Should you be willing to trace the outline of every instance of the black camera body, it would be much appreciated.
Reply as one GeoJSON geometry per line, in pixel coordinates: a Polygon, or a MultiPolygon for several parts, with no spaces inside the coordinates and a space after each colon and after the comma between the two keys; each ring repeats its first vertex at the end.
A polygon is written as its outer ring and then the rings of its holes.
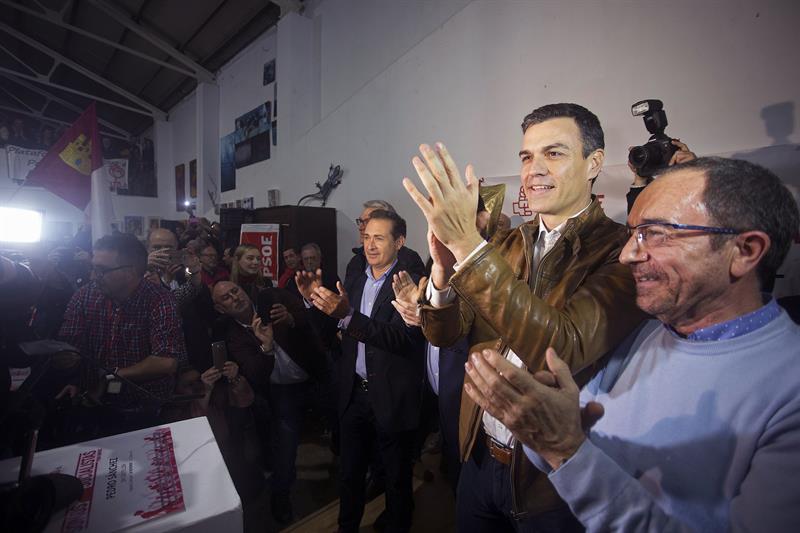
{"type": "Polygon", "coordinates": [[[639,101],[631,107],[632,116],[642,116],[647,130],[652,134],[648,142],[643,145],[633,147],[629,153],[629,161],[636,171],[637,175],[644,177],[651,177],[668,166],[669,161],[678,148],[672,144],[672,139],[664,133],[668,123],[666,115],[663,109],[663,102],[655,99],[639,101]]]}

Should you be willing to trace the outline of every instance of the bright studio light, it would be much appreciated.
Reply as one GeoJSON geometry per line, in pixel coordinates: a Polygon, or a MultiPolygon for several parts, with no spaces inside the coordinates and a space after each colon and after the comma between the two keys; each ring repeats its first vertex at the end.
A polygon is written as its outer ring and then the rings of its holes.
{"type": "Polygon", "coordinates": [[[188,206],[192,205],[189,203],[191,202],[187,200],[185,201],[184,202],[184,206],[188,207],[188,206]]]}
{"type": "Polygon", "coordinates": [[[0,207],[0,242],[7,242],[30,243],[40,241],[42,228],[42,213],[37,211],[25,209],[6,207],[0,207]]]}

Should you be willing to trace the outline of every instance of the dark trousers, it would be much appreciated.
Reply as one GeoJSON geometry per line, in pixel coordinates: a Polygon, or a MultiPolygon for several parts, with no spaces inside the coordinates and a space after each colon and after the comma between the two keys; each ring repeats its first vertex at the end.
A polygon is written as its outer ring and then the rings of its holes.
{"type": "Polygon", "coordinates": [[[413,510],[412,487],[412,456],[415,431],[391,431],[378,425],[371,407],[368,394],[356,385],[353,390],[351,400],[340,421],[341,454],[339,527],[345,532],[357,532],[363,514],[365,502],[365,479],[370,457],[375,447],[386,472],[386,509],[388,520],[385,532],[406,532],[410,529],[413,510]]]}
{"type": "Polygon", "coordinates": [[[438,402],[439,417],[442,440],[442,460],[445,466],[446,477],[455,494],[457,487],[461,466],[459,446],[459,424],[462,390],[465,372],[464,365],[467,360],[469,346],[466,339],[462,339],[450,348],[442,348],[440,352],[439,365],[438,402]]]}
{"type": "Polygon", "coordinates": [[[271,411],[270,432],[273,470],[272,485],[273,493],[288,493],[296,478],[296,459],[301,433],[308,382],[293,384],[270,384],[270,407],[271,411]]]}
{"type": "Polygon", "coordinates": [[[456,505],[457,517],[457,532],[462,533],[491,533],[504,532],[527,533],[565,533],[582,532],[584,529],[567,507],[531,516],[522,520],[515,520],[512,516],[512,501],[510,468],[491,457],[485,444],[485,436],[482,431],[478,436],[471,457],[462,467],[458,484],[456,505]]]}

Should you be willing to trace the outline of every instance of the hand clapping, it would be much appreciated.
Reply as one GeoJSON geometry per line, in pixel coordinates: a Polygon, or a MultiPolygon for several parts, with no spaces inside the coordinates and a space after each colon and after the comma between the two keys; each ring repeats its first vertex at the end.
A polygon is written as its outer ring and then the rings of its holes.
{"type": "Polygon", "coordinates": [[[418,301],[420,293],[420,287],[423,285],[426,278],[422,278],[419,287],[413,280],[407,272],[401,271],[393,276],[392,287],[396,299],[391,302],[393,306],[401,316],[408,326],[421,326],[421,318],[419,314],[418,301]]]}

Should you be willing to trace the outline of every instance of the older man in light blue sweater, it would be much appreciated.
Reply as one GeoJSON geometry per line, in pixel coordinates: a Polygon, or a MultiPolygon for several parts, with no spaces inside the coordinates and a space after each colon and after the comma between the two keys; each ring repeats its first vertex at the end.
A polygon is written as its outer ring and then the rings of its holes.
{"type": "Polygon", "coordinates": [[[632,235],[619,260],[630,265],[637,284],[637,305],[657,319],[644,324],[610,355],[607,366],[579,393],[566,365],[551,349],[547,355],[549,371],[533,376],[508,364],[498,353],[490,351],[472,355],[466,369],[472,382],[465,385],[468,393],[485,409],[501,420],[526,447],[527,458],[545,472],[578,519],[591,531],[795,531],[800,525],[800,329],[762,289],[771,282],[798,230],[798,209],[788,190],[767,170],[744,161],[702,158],[671,168],[642,193],[628,217],[632,235]]]}

